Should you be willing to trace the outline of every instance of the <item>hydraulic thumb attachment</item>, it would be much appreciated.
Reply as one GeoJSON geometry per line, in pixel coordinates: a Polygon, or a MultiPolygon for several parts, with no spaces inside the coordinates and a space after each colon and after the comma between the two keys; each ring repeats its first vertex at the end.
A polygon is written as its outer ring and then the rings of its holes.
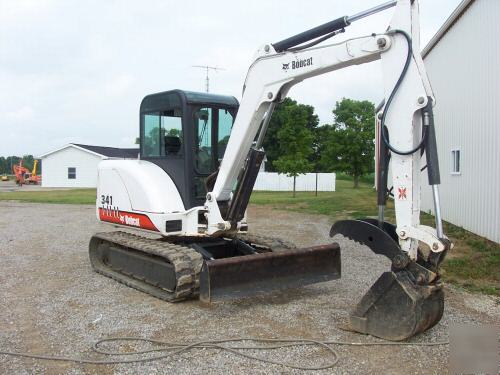
{"type": "Polygon", "coordinates": [[[391,271],[383,273],[380,277],[364,296],[350,315],[350,328],[354,331],[379,337],[384,339],[397,341],[406,339],[418,333],[423,332],[432,327],[440,321],[444,308],[444,295],[438,273],[430,270],[428,266],[428,262],[421,253],[416,261],[411,260],[408,256],[399,246],[395,226],[384,221],[381,229],[376,219],[363,219],[359,220],[345,220],[337,222],[331,227],[330,236],[340,234],[363,245],[367,245],[374,253],[384,255],[392,261],[391,271]]]}

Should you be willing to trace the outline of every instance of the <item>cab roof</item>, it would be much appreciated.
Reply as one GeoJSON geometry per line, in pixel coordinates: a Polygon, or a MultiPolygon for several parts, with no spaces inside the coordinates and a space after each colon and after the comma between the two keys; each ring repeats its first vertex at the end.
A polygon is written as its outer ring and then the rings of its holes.
{"type": "Polygon", "coordinates": [[[182,106],[182,103],[191,104],[204,104],[219,105],[233,107],[238,107],[240,102],[233,96],[220,95],[211,93],[187,91],[177,89],[148,95],[142,100],[140,108],[141,113],[167,108],[178,107],[182,106]]]}

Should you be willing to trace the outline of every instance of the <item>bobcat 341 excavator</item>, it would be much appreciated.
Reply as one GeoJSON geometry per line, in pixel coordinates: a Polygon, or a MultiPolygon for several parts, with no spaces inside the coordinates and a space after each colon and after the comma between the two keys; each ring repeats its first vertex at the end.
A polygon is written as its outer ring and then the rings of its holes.
{"type": "Polygon", "coordinates": [[[172,302],[199,296],[202,301],[254,294],[264,291],[331,280],[341,277],[340,250],[337,243],[298,249],[285,241],[248,233],[246,210],[264,153],[261,146],[275,105],[284,99],[292,86],[306,79],[350,66],[381,60],[386,103],[378,114],[381,137],[377,146],[379,219],[345,220],[333,224],[330,235],[341,234],[389,258],[392,263],[391,270],[384,273],[361,300],[351,315],[350,324],[353,330],[392,340],[401,340],[434,326],[442,317],[444,300],[438,269],[451,244],[443,233],[438,196],[439,174],[432,109],[434,98],[419,51],[418,0],[400,0],[388,2],[353,16],[342,17],[279,42],[260,46],[247,73],[240,104],[234,97],[174,90],[146,96],[140,105],[140,157],[136,160],[105,160],[98,165],[97,217],[101,221],[158,234],[161,238],[118,232],[97,233],[90,241],[90,261],[96,271],[156,297],[172,302]],[[317,44],[343,31],[354,21],[395,6],[395,12],[387,31],[323,46],[317,44]],[[423,154],[425,159],[429,182],[434,192],[436,229],[420,225],[420,180],[423,154]],[[390,159],[397,225],[384,222],[384,209],[388,193],[386,178],[390,159]],[[429,252],[420,250],[425,244],[429,252]]]}

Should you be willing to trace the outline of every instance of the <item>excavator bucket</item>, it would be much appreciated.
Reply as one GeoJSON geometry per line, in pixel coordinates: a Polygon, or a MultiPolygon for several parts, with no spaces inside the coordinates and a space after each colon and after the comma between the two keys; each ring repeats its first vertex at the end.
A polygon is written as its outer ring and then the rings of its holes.
{"type": "Polygon", "coordinates": [[[200,276],[200,299],[205,302],[251,296],[265,293],[270,291],[306,285],[341,278],[341,268],[340,249],[337,243],[332,244],[298,249],[291,249],[280,251],[259,253],[220,259],[208,260],[204,262],[200,276]]]}
{"type": "Polygon", "coordinates": [[[418,285],[413,281],[410,273],[406,271],[394,272],[384,272],[360,301],[350,316],[350,326],[355,331],[394,341],[404,340],[418,333],[423,332],[435,325],[442,317],[444,306],[444,295],[441,285],[418,285]]]}
{"type": "Polygon", "coordinates": [[[425,263],[421,260],[417,262],[410,260],[406,253],[401,250],[396,240],[395,227],[388,223],[383,223],[382,230],[372,218],[361,220],[346,220],[335,223],[331,228],[330,235],[341,234],[359,243],[366,245],[375,253],[384,255],[392,261],[392,270],[384,273],[380,277],[364,296],[350,315],[350,328],[355,331],[394,341],[404,340],[418,333],[424,332],[439,322],[442,316],[444,308],[444,295],[438,275],[425,267],[425,263]]]}

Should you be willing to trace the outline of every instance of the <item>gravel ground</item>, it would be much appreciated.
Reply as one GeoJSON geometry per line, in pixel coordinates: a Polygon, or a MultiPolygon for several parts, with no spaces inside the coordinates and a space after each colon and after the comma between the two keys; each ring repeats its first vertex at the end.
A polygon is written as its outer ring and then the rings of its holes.
{"type": "MultiPolygon", "coordinates": [[[[11,202],[0,202],[0,306],[0,349],[78,356],[95,356],[89,348],[99,338],[121,335],[190,342],[226,337],[250,336],[267,337],[300,337],[319,340],[338,339],[353,341],[372,341],[372,338],[347,332],[338,328],[347,323],[348,312],[384,270],[388,269],[388,261],[372,254],[368,249],[341,238],[336,238],[342,249],[342,279],[261,297],[214,304],[208,307],[196,300],[173,304],[161,301],[92,272],[87,257],[88,240],[94,232],[116,229],[96,221],[93,206],[24,204],[11,202]]],[[[251,361],[229,353],[199,349],[157,362],[100,366],[52,362],[0,356],[0,373],[64,373],[71,374],[94,373],[149,373],[203,374],[220,373],[300,373],[284,367],[251,361]]],[[[322,373],[447,373],[449,350],[447,346],[423,347],[398,347],[337,347],[340,359],[336,367],[322,373]]],[[[267,208],[254,206],[249,209],[251,231],[282,237],[303,246],[327,243],[330,223],[326,217],[271,210],[267,208]]],[[[412,340],[419,342],[447,340],[449,327],[455,324],[469,323],[500,324],[499,300],[491,297],[471,294],[447,287],[445,315],[437,326],[412,340]]],[[[299,347],[257,354],[270,358],[311,365],[329,359],[322,349],[299,347]]]]}

